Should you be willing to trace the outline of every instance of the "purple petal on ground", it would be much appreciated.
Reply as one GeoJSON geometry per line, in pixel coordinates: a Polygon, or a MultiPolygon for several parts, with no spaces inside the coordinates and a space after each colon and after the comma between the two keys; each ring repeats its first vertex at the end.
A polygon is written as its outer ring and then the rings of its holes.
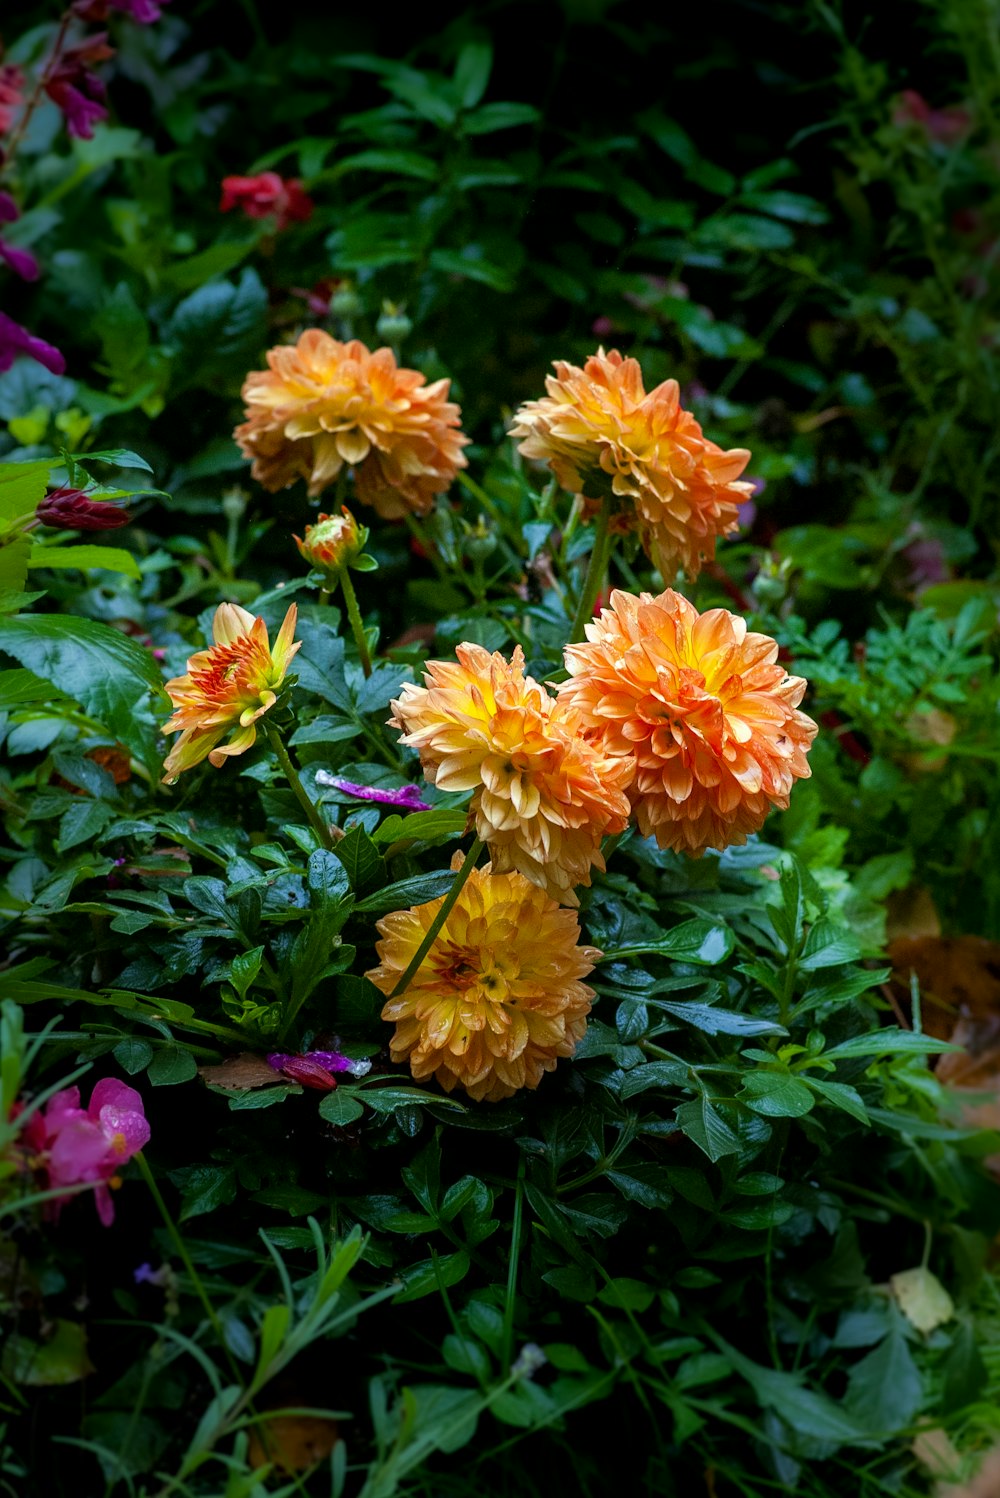
{"type": "Polygon", "coordinates": [[[397,789],[389,789],[363,785],[320,771],[315,778],[318,784],[331,787],[360,799],[403,808],[407,810],[431,810],[430,805],[421,799],[419,786],[411,783],[397,789]]]}
{"type": "Polygon", "coordinates": [[[11,368],[17,355],[23,353],[40,363],[53,374],[62,375],[66,367],[65,359],[58,349],[33,334],[0,311],[0,373],[11,368]]]}
{"type": "Polygon", "coordinates": [[[33,254],[26,250],[21,249],[0,239],[0,258],[18,275],[28,282],[38,280],[40,273],[40,268],[37,260],[33,254]]]}

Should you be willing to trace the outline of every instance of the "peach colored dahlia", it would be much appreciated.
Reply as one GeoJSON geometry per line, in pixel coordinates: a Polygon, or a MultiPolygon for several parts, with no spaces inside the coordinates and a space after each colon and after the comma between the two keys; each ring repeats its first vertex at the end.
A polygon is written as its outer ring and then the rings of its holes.
{"type": "Polygon", "coordinates": [[[680,406],[678,383],[669,378],[647,394],[637,360],[599,349],[582,368],[556,360],[555,376],[546,378],[547,396],[521,405],[510,434],[522,439],[519,450],[527,457],[546,462],[564,488],[583,497],[586,509],[605,498],[612,500],[612,530],[638,532],[645,550],[667,580],[682,566],[689,579],[696,577],[704,560],[714,558],[717,538],[736,531],[738,506],[754,490],[751,484],[737,482],[751,456],[744,448],[725,451],[705,437],[697,420],[680,406]]]}
{"type": "Polygon", "coordinates": [[[164,727],[164,733],[181,732],[165,762],[164,783],[173,784],[180,774],[207,759],[218,769],[227,757],[240,755],[252,747],[256,739],[256,723],[274,704],[291,660],[302,643],[293,641],[298,611],[294,604],[288,609],[272,649],[264,620],[234,604],[222,603],[216,611],[213,623],[213,646],[190,657],[186,674],[165,683],[176,710],[164,727]],[[232,730],[234,734],[226,745],[220,742],[232,730]]]}
{"type": "Polygon", "coordinates": [[[629,793],[642,835],[655,835],[659,846],[695,854],[745,842],[763,823],[771,808],[787,809],[792,782],[811,773],[806,758],[818,725],[797,709],[808,683],[788,675],[777,662],[778,645],[767,636],[748,632],[745,620],[719,607],[701,614],[678,593],[669,589],[657,597],[612,591],[611,605],[586,627],[588,642],[566,647],[566,665],[572,676],[559,687],[560,698],[577,711],[605,754],[634,756],[635,774],[629,793]]]}
{"type": "Polygon", "coordinates": [[[466,460],[461,450],[468,440],[459,429],[460,409],[447,399],[450,381],[443,379],[428,386],[420,372],[399,367],[389,347],[372,352],[358,340],[342,344],[320,329],[304,331],[295,345],[276,346],[267,353],[268,370],[251,372],[242,387],[247,419],[233,435],[243,454],[253,459],[252,476],[272,492],[305,478],[310,496],[317,496],[337,479],[345,465],[353,468],[357,495],[387,520],[428,511],[435,495],[447,489],[466,460]]]}
{"type": "Polygon", "coordinates": [[[510,662],[476,644],[458,645],[457,662],[429,661],[423,687],[407,684],[393,707],[392,725],[403,733],[402,742],[417,748],[426,778],[445,791],[474,791],[470,812],[479,836],[488,844],[497,874],[516,869],[562,904],[577,905],[574,885],[589,884],[591,867],[603,868],[601,837],[623,831],[630,811],[625,790],[632,777],[632,760],[611,759],[584,738],[579,716],[524,673],[524,656],[519,646],[510,662]]]}
{"type": "MultiPolygon", "coordinates": [[[[472,871],[442,929],[404,993],[384,1004],[382,1018],[397,1025],[390,1044],[393,1061],[408,1060],[415,1080],[435,1077],[447,1092],[460,1085],[474,1100],[498,1101],[523,1088],[535,1089],[546,1072],[554,1070],[559,1058],[572,1055],[584,1032],[594,992],[582,982],[602,955],[597,949],[578,945],[580,933],[576,914],[559,906],[518,872],[499,874],[487,867],[472,871]]],[[[387,996],[392,993],[443,902],[443,898],[388,915],[377,923],[382,939],[376,944],[380,965],[365,975],[387,996]]]]}

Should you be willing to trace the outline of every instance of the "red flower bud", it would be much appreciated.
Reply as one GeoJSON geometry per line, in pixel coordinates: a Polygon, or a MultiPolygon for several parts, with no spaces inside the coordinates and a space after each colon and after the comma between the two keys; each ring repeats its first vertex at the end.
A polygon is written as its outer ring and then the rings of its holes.
{"type": "Polygon", "coordinates": [[[285,1076],[308,1088],[326,1092],[336,1089],[337,1083],[332,1074],[317,1062],[305,1056],[289,1056],[283,1059],[281,1070],[285,1076]]]}
{"type": "Polygon", "coordinates": [[[109,501],[94,500],[78,489],[60,488],[47,494],[37,508],[36,517],[44,525],[56,528],[67,528],[88,531],[96,531],[121,527],[129,523],[131,517],[128,511],[109,501]]]}

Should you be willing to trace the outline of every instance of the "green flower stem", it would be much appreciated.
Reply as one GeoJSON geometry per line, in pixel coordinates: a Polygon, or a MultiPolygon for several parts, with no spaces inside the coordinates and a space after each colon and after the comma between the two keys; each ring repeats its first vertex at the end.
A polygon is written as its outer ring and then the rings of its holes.
{"type": "Polygon", "coordinates": [[[329,826],[314,803],[307,794],[299,775],[279,735],[272,725],[265,724],[265,732],[271,747],[291,788],[307,817],[309,823],[324,848],[332,851],[334,845],[329,826]]]}
{"type": "Polygon", "coordinates": [[[449,585],[453,582],[451,576],[441,557],[435,544],[428,535],[417,519],[410,511],[406,511],[403,518],[408,528],[434,569],[440,581],[449,585]]]}
{"type": "Polygon", "coordinates": [[[349,575],[348,567],[344,567],[340,573],[340,582],[350,624],[358,650],[363,671],[366,678],[372,675],[372,664],[367,641],[355,591],[349,575]]]}
{"type": "Polygon", "coordinates": [[[416,952],[390,995],[392,1000],[404,992],[421,965],[445,923],[473,869],[483,846],[483,842],[477,835],[439,910],[416,952]]]}
{"type": "Polygon", "coordinates": [[[332,598],[332,591],[326,587],[319,589],[319,596],[318,601],[321,607],[325,607],[329,606],[332,598]]]}
{"type": "Polygon", "coordinates": [[[134,1157],[183,1266],[199,1299],[238,1384],[242,1387],[244,1380],[232,1357],[221,1323],[189,1254],[183,1238],[171,1215],[142,1151],[138,1151],[134,1157]]]}
{"type": "Polygon", "coordinates": [[[610,515],[610,501],[604,499],[594,527],[593,546],[570,632],[569,644],[585,639],[585,625],[591,620],[595,601],[600,590],[607,560],[607,544],[610,515]]]}

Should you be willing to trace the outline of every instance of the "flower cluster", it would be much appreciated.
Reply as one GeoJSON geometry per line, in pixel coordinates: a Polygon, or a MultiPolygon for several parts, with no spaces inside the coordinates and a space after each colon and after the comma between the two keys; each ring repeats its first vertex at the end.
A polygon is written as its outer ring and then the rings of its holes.
{"type": "Polygon", "coordinates": [[[48,1215],[54,1219],[70,1196],[70,1188],[93,1183],[95,1190],[95,1202],[101,1222],[108,1227],[114,1219],[114,1206],[109,1189],[118,1185],[118,1172],[127,1161],[150,1140],[150,1132],[141,1097],[134,1089],[110,1077],[95,1084],[88,1108],[82,1109],[79,1090],[74,1086],[54,1094],[44,1109],[33,1112],[21,1131],[17,1146],[24,1168],[34,1174],[42,1190],[67,1192],[66,1196],[53,1198],[48,1215]]]}
{"type": "Polygon", "coordinates": [[[474,791],[471,810],[478,834],[489,846],[496,873],[516,869],[562,904],[578,904],[574,886],[590,883],[591,867],[602,869],[601,838],[624,830],[630,810],[625,791],[632,772],[628,762],[610,757],[584,736],[580,716],[524,673],[524,656],[518,646],[511,662],[472,643],[457,647],[458,663],[428,662],[425,687],[405,685],[389,722],[403,733],[402,742],[417,748],[426,777],[444,791],[474,791]]]}
{"type": "Polygon", "coordinates": [[[164,727],[164,733],[181,732],[165,763],[164,783],[174,783],[180,774],[208,758],[213,766],[220,767],[227,757],[245,753],[256,741],[256,721],[273,707],[292,658],[301,646],[294,638],[298,610],[294,604],[288,609],[272,649],[265,622],[237,605],[224,603],[217,608],[213,623],[213,646],[189,658],[187,673],[165,683],[176,710],[164,727]],[[220,742],[232,731],[228,744],[220,742]]]}
{"type": "Polygon", "coordinates": [[[275,232],[281,232],[294,222],[305,222],[311,217],[314,207],[313,201],[304,191],[300,179],[284,179],[277,173],[268,171],[252,176],[226,176],[222,182],[222,195],[219,206],[222,213],[238,207],[247,218],[255,220],[273,218],[275,232]]]}
{"type": "Polygon", "coordinates": [[[670,379],[646,393],[638,361],[601,349],[582,368],[556,361],[556,375],[546,380],[547,397],[521,405],[511,431],[525,456],[546,462],[565,489],[582,496],[586,510],[605,500],[612,505],[612,530],[637,532],[648,555],[668,581],[680,566],[693,580],[705,560],[714,558],[717,538],[734,533],[738,526],[737,507],[754,491],[751,484],[738,481],[751,455],[744,449],[723,450],[704,436],[698,421],[681,406],[677,381],[670,379]]]}
{"type": "Polygon", "coordinates": [[[415,1080],[433,1077],[449,1092],[460,1084],[474,1100],[500,1101],[523,1088],[535,1089],[560,1058],[572,1055],[584,1032],[594,992],[582,982],[602,954],[593,948],[578,945],[579,925],[574,911],[562,909],[519,872],[498,873],[488,868],[472,870],[441,931],[405,990],[394,998],[394,991],[444,901],[439,899],[379,920],[378,966],[365,975],[388,997],[381,1016],[396,1026],[390,1045],[393,1061],[408,1060],[415,1080]]]}
{"type": "Polygon", "coordinates": [[[267,353],[268,370],[251,372],[242,387],[247,419],[233,433],[242,452],[253,461],[252,474],[267,490],[276,491],[305,478],[310,496],[319,495],[348,467],[353,468],[357,496],[386,519],[400,519],[408,512],[422,514],[431,508],[434,496],[448,488],[458,469],[467,465],[461,450],[468,440],[459,430],[460,408],[447,400],[449,380],[440,380],[428,385],[420,372],[399,367],[389,347],[372,352],[360,341],[341,343],[320,329],[309,329],[293,345],[276,347],[267,353]]]}
{"type": "Polygon", "coordinates": [[[103,102],[106,97],[106,87],[100,76],[93,71],[94,66],[113,57],[115,49],[109,46],[106,33],[96,33],[72,47],[66,48],[46,72],[45,91],[62,112],[68,134],[72,137],[87,140],[92,139],[94,126],[107,118],[108,112],[103,102]]]}
{"type": "Polygon", "coordinates": [[[604,753],[621,756],[633,765],[629,793],[640,831],[663,847],[698,855],[709,849],[744,843],[748,835],[759,830],[771,808],[786,809],[794,779],[810,776],[806,755],[818,726],[798,709],[807,685],[777,664],[778,645],[766,636],[748,632],[745,620],[719,607],[701,614],[677,592],[668,590],[658,597],[612,592],[610,604],[586,630],[588,642],[569,645],[565,653],[570,679],[559,686],[560,698],[571,705],[604,753]]]}

